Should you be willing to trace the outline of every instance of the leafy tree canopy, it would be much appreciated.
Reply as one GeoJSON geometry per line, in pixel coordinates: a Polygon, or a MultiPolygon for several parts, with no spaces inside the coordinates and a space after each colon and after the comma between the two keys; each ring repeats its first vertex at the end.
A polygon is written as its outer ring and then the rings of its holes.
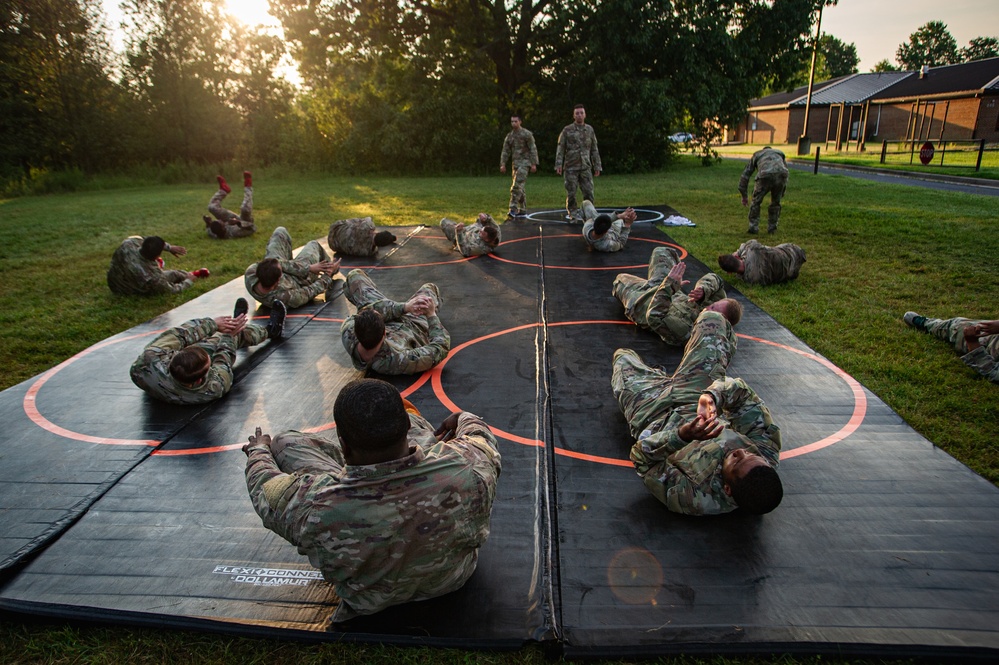
{"type": "Polygon", "coordinates": [[[941,21],[931,21],[922,26],[915,32],[910,35],[908,42],[901,44],[896,52],[896,60],[904,70],[917,70],[926,65],[933,67],[959,62],[956,39],[949,33],[946,24],[941,21]]]}
{"type": "Polygon", "coordinates": [[[959,54],[960,61],[967,62],[995,57],[999,57],[999,40],[995,37],[977,37],[970,40],[969,45],[960,49],[959,54]]]}
{"type": "Polygon", "coordinates": [[[887,59],[882,59],[873,66],[871,72],[875,73],[882,72],[898,71],[901,69],[892,63],[887,59]]]}

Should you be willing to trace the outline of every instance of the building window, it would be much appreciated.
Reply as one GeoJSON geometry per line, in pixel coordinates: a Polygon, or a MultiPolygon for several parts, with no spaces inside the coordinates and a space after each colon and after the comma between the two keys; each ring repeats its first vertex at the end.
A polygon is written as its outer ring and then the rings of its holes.
{"type": "Polygon", "coordinates": [[[751,115],[751,119],[750,130],[752,131],[756,131],[758,127],[758,118],[757,114],[753,114],[751,115]]]}

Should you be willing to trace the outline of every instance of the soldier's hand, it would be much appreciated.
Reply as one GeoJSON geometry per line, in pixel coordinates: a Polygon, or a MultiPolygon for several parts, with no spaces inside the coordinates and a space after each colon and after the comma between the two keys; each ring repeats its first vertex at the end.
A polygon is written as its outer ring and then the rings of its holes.
{"type": "Polygon", "coordinates": [[[420,315],[424,313],[427,307],[428,301],[429,299],[423,295],[414,295],[404,304],[404,312],[416,315],[420,315]]]}
{"type": "Polygon", "coordinates": [[[749,204],[747,196],[742,196],[742,205],[744,206],[748,206],[749,204]]]}
{"type": "Polygon", "coordinates": [[[708,440],[716,437],[723,431],[723,424],[715,418],[706,419],[699,415],[693,420],[680,427],[678,431],[680,438],[686,442],[708,440]]]}
{"type": "Polygon", "coordinates": [[[704,393],[699,397],[697,409],[697,415],[705,419],[716,419],[718,414],[717,406],[713,397],[710,393],[704,393]]]}
{"type": "Polygon", "coordinates": [[[624,222],[625,226],[629,227],[635,222],[637,218],[637,213],[631,206],[617,216],[624,222]]]}
{"type": "Polygon", "coordinates": [[[242,449],[245,454],[249,455],[249,448],[258,443],[270,449],[271,437],[267,434],[263,434],[261,428],[257,427],[255,430],[255,434],[248,437],[249,443],[244,445],[242,449]]]}
{"type": "Polygon", "coordinates": [[[439,442],[443,441],[444,442],[449,441],[454,438],[458,424],[460,412],[454,412],[444,420],[440,426],[434,432],[435,436],[439,442]]]}
{"type": "Polygon", "coordinates": [[[501,165],[500,168],[501,173],[506,173],[506,167],[505,165],[501,165]]]}
{"type": "Polygon", "coordinates": [[[530,172],[534,174],[537,170],[537,165],[532,165],[530,168],[530,172]]]}
{"type": "Polygon", "coordinates": [[[170,249],[168,251],[175,256],[181,256],[186,254],[187,252],[186,248],[182,246],[170,245],[170,249]]]}
{"type": "Polygon", "coordinates": [[[555,167],[555,170],[558,175],[562,175],[562,168],[560,167],[555,167]]]}
{"type": "Polygon", "coordinates": [[[673,266],[667,276],[667,279],[673,280],[681,284],[681,286],[689,284],[689,280],[683,280],[683,275],[685,274],[686,266],[684,262],[679,262],[673,266]]]}
{"type": "Polygon", "coordinates": [[[689,296],[689,301],[698,303],[702,301],[704,297],[704,292],[702,287],[696,287],[690,291],[689,296]]]}

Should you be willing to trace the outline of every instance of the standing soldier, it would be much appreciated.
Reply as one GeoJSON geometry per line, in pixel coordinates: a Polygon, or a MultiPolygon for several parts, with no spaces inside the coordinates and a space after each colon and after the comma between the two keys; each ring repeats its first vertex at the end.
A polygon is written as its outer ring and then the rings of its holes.
{"type": "Polygon", "coordinates": [[[342,342],[357,370],[370,369],[383,375],[400,375],[415,374],[431,369],[446,357],[450,349],[450,336],[438,317],[437,311],[440,306],[439,288],[433,283],[423,284],[407,302],[396,302],[385,297],[363,270],[355,269],[347,275],[345,291],[347,299],[358,308],[358,312],[344,321],[341,327],[342,342]]]}
{"type": "MultiPolygon", "coordinates": [[[[312,240],[304,246],[296,257],[292,259],[292,239],[285,227],[277,227],[269,240],[264,260],[249,266],[244,273],[244,281],[247,291],[258,301],[266,306],[273,307],[275,302],[280,301],[288,308],[297,308],[306,304],[333,284],[333,276],[339,269],[340,260],[331,260],[326,251],[317,240],[312,240]]],[[[331,299],[328,293],[327,300],[331,299]]]]}
{"type": "Polygon", "coordinates": [[[738,274],[748,284],[765,285],[780,283],[795,279],[798,275],[802,264],[806,261],[805,252],[800,246],[792,243],[783,243],[774,247],[768,247],[753,239],[742,244],[737,251],[731,254],[723,254],[718,257],[719,264],[726,272],[738,274]]]}
{"type": "Polygon", "coordinates": [[[506,173],[506,165],[512,157],[513,178],[510,193],[509,218],[526,216],[526,202],[525,187],[528,174],[528,169],[532,173],[536,172],[539,161],[533,133],[521,127],[521,119],[519,115],[512,115],[510,120],[512,129],[505,138],[500,161],[500,173],[506,173]]]}
{"type": "Polygon", "coordinates": [[[469,226],[455,222],[447,218],[443,218],[440,223],[441,228],[447,238],[451,241],[464,257],[478,256],[491,252],[501,241],[500,229],[491,216],[483,212],[478,215],[476,222],[469,226]]]}
{"type": "Polygon", "coordinates": [[[113,293],[121,295],[147,295],[163,293],[178,293],[192,286],[194,279],[209,277],[211,272],[205,267],[191,272],[176,270],[165,270],[161,254],[165,251],[175,256],[184,256],[187,252],[186,248],[166,243],[160,236],[131,236],[123,241],[113,254],[107,274],[107,281],[109,288],[113,293]]]}
{"type": "Polygon", "coordinates": [[[148,344],[130,368],[130,376],[134,384],[156,399],[173,404],[184,405],[204,404],[221,398],[231,390],[237,349],[259,344],[268,339],[281,339],[286,311],[280,301],[272,311],[267,327],[247,322],[248,302],[240,297],[236,303],[233,316],[194,319],[165,331],[148,344]]]}
{"type": "Polygon", "coordinates": [[[594,202],[594,197],[592,176],[600,176],[602,168],[594,129],[585,123],[586,113],[583,105],[575,105],[573,114],[574,122],[563,129],[559,136],[554,170],[563,177],[567,195],[566,208],[569,218],[582,223],[583,219],[576,202],[576,190],[581,187],[584,200],[594,202]]]}
{"type": "Polygon", "coordinates": [[[778,507],[784,493],[777,469],[781,447],[781,432],[763,401],[742,379],[726,378],[726,369],[736,348],[736,338],[730,323],[719,312],[703,310],[694,325],[681,362],[674,373],[647,366],[632,349],[617,349],[613,358],[612,390],[636,440],[629,455],[645,485],[670,511],[691,515],[722,514],[739,508],[750,514],[764,514],[778,507]]]}
{"type": "Polygon", "coordinates": [[[739,186],[743,206],[750,205],[748,234],[758,234],[760,211],[763,198],[769,192],[771,196],[771,203],[768,209],[768,232],[773,234],[777,230],[781,207],[780,202],[785,192],[789,173],[786,165],[785,156],[782,152],[767,146],[754,154],[741,175],[739,186]],[[759,170],[755,181],[751,206],[747,197],[747,192],[749,180],[754,170],[759,170]]]}
{"type": "Polygon", "coordinates": [[[330,249],[337,254],[351,256],[369,257],[377,255],[378,248],[390,245],[396,241],[396,236],[388,231],[377,232],[371,216],[362,218],[354,218],[336,221],[330,227],[327,238],[330,249]]]}
{"type": "Polygon", "coordinates": [[[208,210],[216,219],[207,216],[202,216],[206,226],[206,232],[211,238],[226,239],[246,237],[253,234],[256,230],[252,214],[253,204],[252,175],[250,171],[244,171],[244,195],[239,215],[222,207],[222,202],[232,190],[222,175],[216,176],[220,188],[212,197],[208,205],[208,210]]]}
{"type": "Polygon", "coordinates": [[[648,278],[644,279],[628,273],[617,274],[612,287],[612,294],[621,301],[628,319],[640,327],[652,330],[668,344],[683,346],[689,338],[693,323],[702,310],[707,309],[720,312],[734,326],[741,320],[742,308],[740,302],[727,298],[722,277],[710,272],[700,278],[688,296],[681,288],[690,282],[682,279],[687,265],[678,261],[678,256],[671,247],[658,247],[653,250],[648,269],[648,278]]]}

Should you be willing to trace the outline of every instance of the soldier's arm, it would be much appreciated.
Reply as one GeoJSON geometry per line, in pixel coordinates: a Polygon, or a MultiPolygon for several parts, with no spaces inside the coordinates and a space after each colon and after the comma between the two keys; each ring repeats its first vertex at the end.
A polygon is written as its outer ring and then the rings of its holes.
{"type": "Polygon", "coordinates": [[[565,130],[563,130],[558,137],[557,148],[555,160],[555,168],[559,170],[562,166],[564,161],[565,143],[565,130]]]}
{"type": "Polygon", "coordinates": [[[173,282],[167,279],[163,271],[159,269],[145,271],[144,275],[147,286],[147,291],[154,293],[179,293],[193,285],[193,280],[189,277],[180,282],[173,282]]]}
{"type": "Polygon", "coordinates": [[[324,292],[332,282],[333,277],[324,273],[319,275],[319,278],[305,286],[298,287],[290,289],[281,289],[275,291],[274,299],[282,300],[289,309],[300,307],[309,302],[320,293],[324,292]]]}
{"type": "Polygon", "coordinates": [[[219,342],[211,358],[211,366],[207,376],[204,392],[209,392],[220,397],[228,393],[233,383],[233,368],[236,358],[237,340],[232,335],[224,334],[219,336],[219,342]]]}
{"type": "Polygon", "coordinates": [[[726,377],[713,382],[704,393],[711,395],[719,411],[723,411],[728,419],[730,428],[744,435],[757,445],[763,455],[773,464],[778,463],[781,446],[781,435],[779,426],[773,422],[769,409],[751,387],[743,379],[726,377]]]}
{"type": "Polygon", "coordinates": [[[245,472],[247,489],[255,510],[265,526],[296,546],[300,544],[299,530],[296,523],[285,516],[285,510],[290,503],[282,501],[290,487],[300,484],[300,477],[282,472],[278,466],[269,447],[270,437],[264,436],[251,437],[251,442],[243,448],[248,457],[245,472]]]}
{"type": "Polygon", "coordinates": [[[747,197],[749,181],[756,166],[756,159],[754,155],[747,164],[742,173],[739,181],[738,190],[743,197],[747,197]]]}
{"type": "Polygon", "coordinates": [[[450,349],[450,338],[448,333],[442,325],[438,316],[435,314],[428,317],[430,341],[423,346],[398,353],[394,353],[387,357],[376,357],[371,364],[371,369],[377,372],[388,375],[417,374],[431,369],[446,357],[450,349]]]}
{"type": "Polygon", "coordinates": [[[599,173],[603,171],[598,147],[597,139],[594,132],[592,132],[592,139],[590,153],[590,159],[592,168],[594,172],[599,173]]]}
{"type": "Polygon", "coordinates": [[[695,285],[695,288],[699,288],[703,291],[702,305],[709,305],[727,297],[724,280],[718,275],[712,272],[705,275],[699,279],[695,285]]]}
{"type": "Polygon", "coordinates": [[[504,168],[509,161],[511,152],[512,134],[508,134],[504,141],[500,159],[500,168],[504,168]]]}
{"type": "Polygon", "coordinates": [[[279,259],[279,264],[283,273],[289,275],[302,279],[308,279],[310,276],[310,265],[307,260],[301,259],[294,259],[290,260],[284,259],[279,259]]]}
{"type": "Polygon", "coordinates": [[[677,467],[668,464],[659,480],[663,488],[664,498],[660,499],[671,512],[694,516],[715,515],[730,512],[733,508],[723,503],[714,495],[695,483],[677,467]]]}
{"type": "Polygon", "coordinates": [[[369,306],[381,314],[386,322],[391,321],[396,321],[401,319],[405,313],[405,307],[406,303],[397,302],[386,298],[386,299],[376,301],[369,306]]]}
{"type": "Polygon", "coordinates": [[[174,351],[178,351],[192,344],[207,338],[217,331],[217,324],[212,318],[201,318],[192,320],[171,328],[163,332],[147,345],[146,349],[158,349],[174,351]]]}
{"type": "Polygon", "coordinates": [[[679,434],[679,429],[684,423],[684,417],[674,411],[663,427],[656,432],[649,429],[642,432],[631,450],[630,457],[639,472],[644,474],[646,470],[656,464],[664,461],[674,453],[688,446],[690,442],[683,440],[679,434]]]}
{"type": "Polygon", "coordinates": [[[495,480],[501,470],[501,458],[496,438],[486,423],[478,416],[469,412],[461,412],[455,432],[455,438],[451,441],[451,445],[460,445],[466,449],[466,456],[474,455],[476,462],[475,466],[476,472],[487,480],[495,480]]]}
{"type": "Polygon", "coordinates": [[[529,144],[531,164],[535,166],[539,166],[539,159],[535,140],[532,133],[528,138],[529,144]]]}

